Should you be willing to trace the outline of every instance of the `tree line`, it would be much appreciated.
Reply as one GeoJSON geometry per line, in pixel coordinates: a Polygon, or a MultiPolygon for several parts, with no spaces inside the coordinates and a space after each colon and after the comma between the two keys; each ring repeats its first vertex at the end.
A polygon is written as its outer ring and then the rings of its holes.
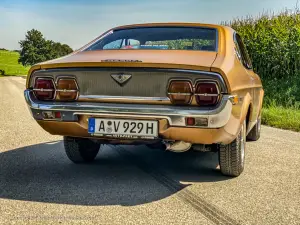
{"type": "Polygon", "coordinates": [[[37,29],[32,29],[26,33],[24,40],[19,41],[20,47],[21,47],[19,60],[17,61],[24,66],[29,66],[45,61],[57,58],[64,56],[73,52],[72,48],[66,44],[63,44],[59,42],[55,42],[51,40],[47,40],[40,31],[36,30],[37,29]]]}

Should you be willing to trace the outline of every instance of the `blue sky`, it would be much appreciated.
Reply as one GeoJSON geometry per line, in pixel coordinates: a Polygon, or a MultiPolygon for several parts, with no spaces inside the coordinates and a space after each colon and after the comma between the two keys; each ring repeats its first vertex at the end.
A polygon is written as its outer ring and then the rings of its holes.
{"type": "Polygon", "coordinates": [[[47,1],[41,0],[0,0],[0,29],[1,33],[0,38],[0,48],[15,49],[19,49],[18,41],[24,39],[26,31],[34,28],[40,30],[46,38],[68,44],[75,49],[79,48],[105,31],[115,26],[134,23],[153,22],[194,22],[217,23],[239,17],[250,15],[256,16],[263,11],[271,11],[278,12],[286,8],[291,9],[296,6],[297,0],[190,0],[84,0],[51,0],[47,1]]]}

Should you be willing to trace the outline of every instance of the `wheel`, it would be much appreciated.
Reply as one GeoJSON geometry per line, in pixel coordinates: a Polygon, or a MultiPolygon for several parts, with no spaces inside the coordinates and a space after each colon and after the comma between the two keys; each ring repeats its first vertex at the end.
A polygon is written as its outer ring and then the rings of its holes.
{"type": "Polygon", "coordinates": [[[247,136],[247,141],[256,141],[260,138],[261,128],[261,117],[259,117],[256,124],[255,125],[251,130],[247,136]]]}
{"type": "Polygon", "coordinates": [[[245,120],[237,137],[234,141],[229,144],[225,145],[219,145],[219,162],[221,173],[224,175],[235,177],[239,176],[243,171],[244,169],[245,149],[246,137],[246,123],[245,120]]]}
{"type": "Polygon", "coordinates": [[[67,156],[72,162],[77,163],[81,163],[90,162],[94,160],[98,153],[101,145],[100,143],[93,142],[92,140],[83,138],[68,137],[64,137],[64,143],[65,151],[67,156]]]}

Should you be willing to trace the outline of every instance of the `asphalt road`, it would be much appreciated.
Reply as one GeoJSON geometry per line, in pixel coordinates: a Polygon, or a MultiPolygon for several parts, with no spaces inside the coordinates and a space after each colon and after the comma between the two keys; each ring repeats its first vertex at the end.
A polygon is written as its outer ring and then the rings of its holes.
{"type": "Polygon", "coordinates": [[[186,153],[178,154],[157,150],[149,149],[143,146],[104,146],[93,165],[73,165],[65,155],[60,136],[52,136],[41,129],[31,117],[23,97],[25,79],[20,77],[0,77],[0,224],[59,224],[162,224],[258,224],[300,224],[300,133],[290,132],[263,126],[261,140],[247,144],[245,172],[239,177],[232,179],[221,175],[217,169],[217,153],[186,153]]]}

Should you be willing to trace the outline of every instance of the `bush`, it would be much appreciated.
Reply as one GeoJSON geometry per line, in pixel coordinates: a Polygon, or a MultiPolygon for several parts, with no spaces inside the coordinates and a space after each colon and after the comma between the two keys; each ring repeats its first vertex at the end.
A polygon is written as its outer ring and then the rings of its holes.
{"type": "Polygon", "coordinates": [[[293,10],[286,10],[277,15],[271,14],[263,14],[257,18],[250,17],[239,19],[235,19],[228,23],[222,23],[229,26],[230,26],[238,32],[242,37],[249,52],[250,57],[252,58],[254,70],[259,74],[262,80],[265,91],[265,97],[264,104],[268,106],[273,105],[280,105],[286,107],[295,107],[299,108],[300,104],[300,33],[300,11],[297,7],[293,10]]]}
{"type": "Polygon", "coordinates": [[[0,75],[5,75],[5,71],[0,69],[0,75]]]}

